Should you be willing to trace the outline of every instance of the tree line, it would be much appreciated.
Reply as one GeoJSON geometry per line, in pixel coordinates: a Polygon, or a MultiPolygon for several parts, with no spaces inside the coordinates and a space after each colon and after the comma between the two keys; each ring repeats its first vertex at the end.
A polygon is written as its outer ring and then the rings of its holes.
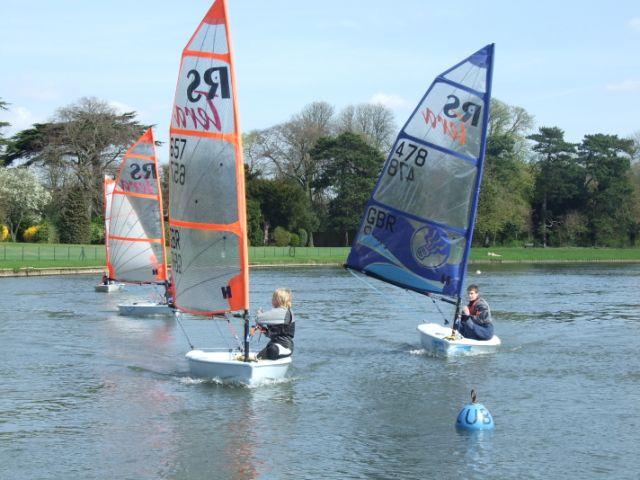
{"type": "MultiPolygon", "coordinates": [[[[560,126],[534,128],[534,117],[525,110],[494,99],[492,103],[483,179],[474,239],[474,245],[607,246],[635,246],[640,226],[640,132],[630,139],[602,133],[586,134],[580,143],[567,142],[560,126]]],[[[326,102],[312,102],[284,123],[243,134],[249,236],[251,245],[349,245],[398,129],[390,109],[378,104],[351,105],[339,111],[326,102]]],[[[0,122],[0,239],[72,243],[102,243],[104,235],[102,177],[106,174],[114,175],[127,148],[150,126],[139,123],[134,112],[119,113],[106,103],[94,98],[84,98],[57,111],[50,122],[36,124],[8,138],[1,134],[8,122],[0,122]]],[[[166,203],[168,199],[169,165],[164,165],[160,173],[166,203]]],[[[0,98],[0,112],[11,106],[0,98]]]]}

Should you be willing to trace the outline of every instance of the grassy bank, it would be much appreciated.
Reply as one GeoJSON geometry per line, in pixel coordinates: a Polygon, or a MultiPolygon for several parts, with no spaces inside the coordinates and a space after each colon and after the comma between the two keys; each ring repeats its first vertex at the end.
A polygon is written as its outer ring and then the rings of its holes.
{"type": "MultiPolygon", "coordinates": [[[[105,251],[102,245],[66,245],[13,243],[1,243],[0,248],[0,269],[80,267],[101,267],[105,265],[105,251]]],[[[497,247],[493,248],[474,248],[471,252],[471,263],[510,263],[514,262],[531,263],[562,262],[597,262],[610,261],[614,262],[635,261],[640,262],[640,249],[576,248],[546,248],[497,247]]],[[[350,247],[250,247],[250,263],[254,265],[319,264],[340,264],[345,262],[350,247]]]]}
{"type": "Polygon", "coordinates": [[[595,262],[610,261],[615,262],[632,261],[640,261],[640,248],[580,248],[576,247],[542,248],[504,247],[493,247],[491,248],[473,248],[471,252],[471,262],[521,262],[525,263],[566,262],[595,262]]]}
{"type": "MultiPolygon", "coordinates": [[[[66,245],[58,244],[2,243],[0,247],[0,269],[41,268],[82,267],[103,267],[106,263],[104,245],[66,245]]],[[[349,251],[349,247],[250,247],[250,263],[256,265],[309,264],[337,264],[344,263],[349,251]]]]}

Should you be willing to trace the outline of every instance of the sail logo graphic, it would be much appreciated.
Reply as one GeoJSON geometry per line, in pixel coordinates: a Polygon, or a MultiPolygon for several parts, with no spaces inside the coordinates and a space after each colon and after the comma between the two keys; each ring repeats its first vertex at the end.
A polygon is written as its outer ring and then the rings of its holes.
{"type": "Polygon", "coordinates": [[[433,226],[424,226],[415,231],[411,240],[411,248],[414,258],[422,265],[429,268],[436,268],[444,264],[450,256],[451,246],[445,231],[433,226]]]}
{"type": "Polygon", "coordinates": [[[147,179],[152,178],[156,180],[157,176],[154,162],[146,162],[142,164],[134,163],[130,164],[130,176],[132,180],[139,180],[142,178],[147,179]]]}
{"type": "Polygon", "coordinates": [[[128,166],[130,167],[129,176],[130,180],[125,180],[124,177],[120,179],[120,186],[123,192],[127,192],[156,195],[155,181],[157,177],[157,175],[154,162],[145,162],[143,163],[133,162],[128,166]]]}
{"type": "Polygon", "coordinates": [[[468,101],[461,103],[461,101],[456,95],[448,95],[447,99],[449,102],[445,104],[442,110],[444,116],[441,114],[436,115],[435,112],[428,108],[421,112],[425,123],[433,129],[442,128],[442,133],[462,145],[467,144],[467,129],[466,125],[470,122],[471,127],[477,127],[481,117],[482,105],[468,101]]]}
{"type": "Polygon", "coordinates": [[[222,132],[222,122],[218,107],[221,100],[231,100],[230,76],[228,66],[220,66],[206,69],[202,75],[198,69],[191,69],[186,74],[187,83],[186,90],[186,100],[190,103],[198,106],[187,105],[183,106],[175,105],[174,117],[178,128],[191,128],[198,130],[222,132]]]}

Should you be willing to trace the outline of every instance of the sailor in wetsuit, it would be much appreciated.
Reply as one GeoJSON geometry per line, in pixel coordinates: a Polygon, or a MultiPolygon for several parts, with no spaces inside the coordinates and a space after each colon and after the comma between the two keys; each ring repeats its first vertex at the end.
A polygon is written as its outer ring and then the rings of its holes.
{"type": "Polygon", "coordinates": [[[269,337],[270,341],[264,349],[257,354],[257,359],[263,359],[274,360],[290,356],[293,352],[294,346],[295,321],[291,309],[291,305],[292,295],[290,290],[278,288],[273,294],[272,303],[274,308],[266,312],[258,312],[257,319],[257,323],[263,332],[269,337]]]}
{"type": "Polygon", "coordinates": [[[469,285],[467,292],[470,301],[467,306],[463,307],[460,320],[456,322],[455,329],[465,338],[480,340],[488,340],[492,338],[494,332],[489,304],[483,298],[479,297],[479,290],[477,285],[469,285]]]}

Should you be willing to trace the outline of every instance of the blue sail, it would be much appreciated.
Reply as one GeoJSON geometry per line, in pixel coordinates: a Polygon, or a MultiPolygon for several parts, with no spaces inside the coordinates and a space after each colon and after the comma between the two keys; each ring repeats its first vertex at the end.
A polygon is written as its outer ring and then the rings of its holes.
{"type": "Polygon", "coordinates": [[[345,266],[395,285],[422,293],[433,293],[459,298],[464,279],[475,219],[483,167],[489,112],[494,46],[490,44],[441,74],[436,78],[396,138],[373,193],[366,206],[364,216],[345,266]]]}

